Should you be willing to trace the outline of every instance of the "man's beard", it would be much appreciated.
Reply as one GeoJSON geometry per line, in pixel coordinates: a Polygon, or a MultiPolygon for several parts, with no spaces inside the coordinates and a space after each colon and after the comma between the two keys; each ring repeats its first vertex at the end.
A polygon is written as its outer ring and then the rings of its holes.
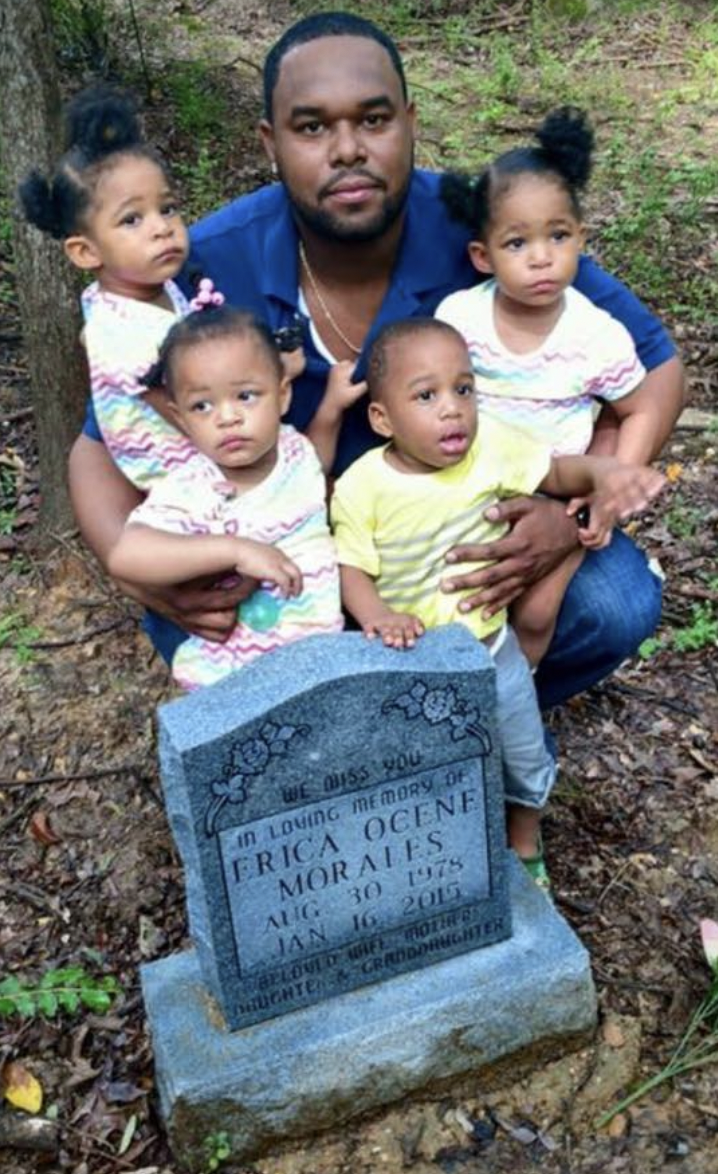
{"type": "Polygon", "coordinates": [[[324,240],[345,243],[365,243],[379,239],[393,226],[402,214],[406,203],[411,182],[412,170],[409,170],[405,184],[395,196],[386,199],[371,221],[355,225],[351,223],[350,218],[342,219],[317,207],[310,207],[296,199],[285,183],[285,188],[294,213],[299,222],[324,240]]]}

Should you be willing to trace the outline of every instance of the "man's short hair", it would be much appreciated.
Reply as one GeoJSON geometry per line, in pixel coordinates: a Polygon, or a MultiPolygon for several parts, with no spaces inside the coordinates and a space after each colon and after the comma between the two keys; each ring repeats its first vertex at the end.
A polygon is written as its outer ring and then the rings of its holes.
{"type": "Polygon", "coordinates": [[[373,40],[386,50],[400,80],[404,99],[408,98],[406,81],[400,54],[394,41],[371,21],[347,12],[337,11],[311,15],[297,22],[286,31],[269,51],[265,60],[263,78],[265,118],[272,122],[273,94],[277,84],[281,63],[285,55],[294,47],[319,39],[332,36],[353,36],[373,40]]]}

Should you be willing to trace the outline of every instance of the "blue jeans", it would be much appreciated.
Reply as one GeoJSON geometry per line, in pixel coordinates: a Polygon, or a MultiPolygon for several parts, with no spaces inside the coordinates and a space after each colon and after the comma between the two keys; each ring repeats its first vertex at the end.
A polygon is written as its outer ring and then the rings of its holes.
{"type": "Polygon", "coordinates": [[[654,631],[660,618],[662,591],[661,579],[650,570],[646,557],[625,534],[617,530],[608,548],[588,552],[581,566],[571,582],[560,610],[555,634],[548,652],[541,664],[535,678],[540,707],[546,709],[561,703],[606,677],[627,657],[634,654],[641,642],[654,631]]]}
{"type": "MultiPolygon", "coordinates": [[[[626,535],[616,530],[610,546],[600,551],[589,551],[570,584],[559,613],[556,631],[550,648],[535,677],[539,703],[543,710],[557,705],[606,677],[627,657],[635,653],[640,643],[656,629],[661,609],[661,581],[649,568],[645,556],[626,535]]],[[[177,647],[187,636],[181,628],[149,611],[145,619],[145,629],[157,650],[169,664],[177,647]]]]}

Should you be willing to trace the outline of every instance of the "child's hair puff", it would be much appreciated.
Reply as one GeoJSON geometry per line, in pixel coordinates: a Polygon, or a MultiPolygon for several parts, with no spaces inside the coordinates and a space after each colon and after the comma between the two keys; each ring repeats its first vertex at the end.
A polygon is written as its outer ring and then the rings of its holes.
{"type": "Polygon", "coordinates": [[[27,221],[56,239],[63,239],[82,229],[84,215],[91,201],[99,177],[114,155],[129,153],[149,158],[163,168],[161,161],[143,139],[134,98],[128,93],[105,83],[98,83],[82,91],[69,103],[66,113],[65,151],[56,166],[54,174],[47,176],[33,170],[21,183],[18,190],[21,207],[27,221]]]}
{"type": "Polygon", "coordinates": [[[133,96],[106,83],[99,83],[78,93],[68,105],[66,113],[66,150],[74,148],[80,151],[89,165],[113,152],[131,149],[144,142],[137,113],[137,103],[133,96]]]}
{"type": "Polygon", "coordinates": [[[587,184],[591,169],[594,135],[586,115],[575,107],[566,106],[550,112],[535,133],[538,145],[513,148],[499,156],[475,177],[450,172],[442,176],[440,187],[441,197],[452,218],[468,225],[478,239],[484,239],[490,225],[493,213],[501,196],[507,192],[519,176],[526,174],[554,176],[563,184],[577,217],[581,216],[579,194],[587,184]]]}
{"type": "Polygon", "coordinates": [[[553,166],[558,175],[564,179],[572,191],[584,190],[590,176],[594,141],[594,133],[583,111],[571,106],[565,106],[549,113],[535,134],[548,164],[553,166]]]}

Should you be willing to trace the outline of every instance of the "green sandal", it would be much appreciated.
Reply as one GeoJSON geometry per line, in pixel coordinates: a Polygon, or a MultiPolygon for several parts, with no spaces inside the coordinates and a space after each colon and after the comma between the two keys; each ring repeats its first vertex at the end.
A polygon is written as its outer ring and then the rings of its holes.
{"type": "Polygon", "coordinates": [[[551,889],[551,883],[548,871],[545,863],[542,838],[539,836],[537,854],[531,857],[521,857],[521,862],[526,870],[537,886],[545,893],[549,896],[551,889]]]}

